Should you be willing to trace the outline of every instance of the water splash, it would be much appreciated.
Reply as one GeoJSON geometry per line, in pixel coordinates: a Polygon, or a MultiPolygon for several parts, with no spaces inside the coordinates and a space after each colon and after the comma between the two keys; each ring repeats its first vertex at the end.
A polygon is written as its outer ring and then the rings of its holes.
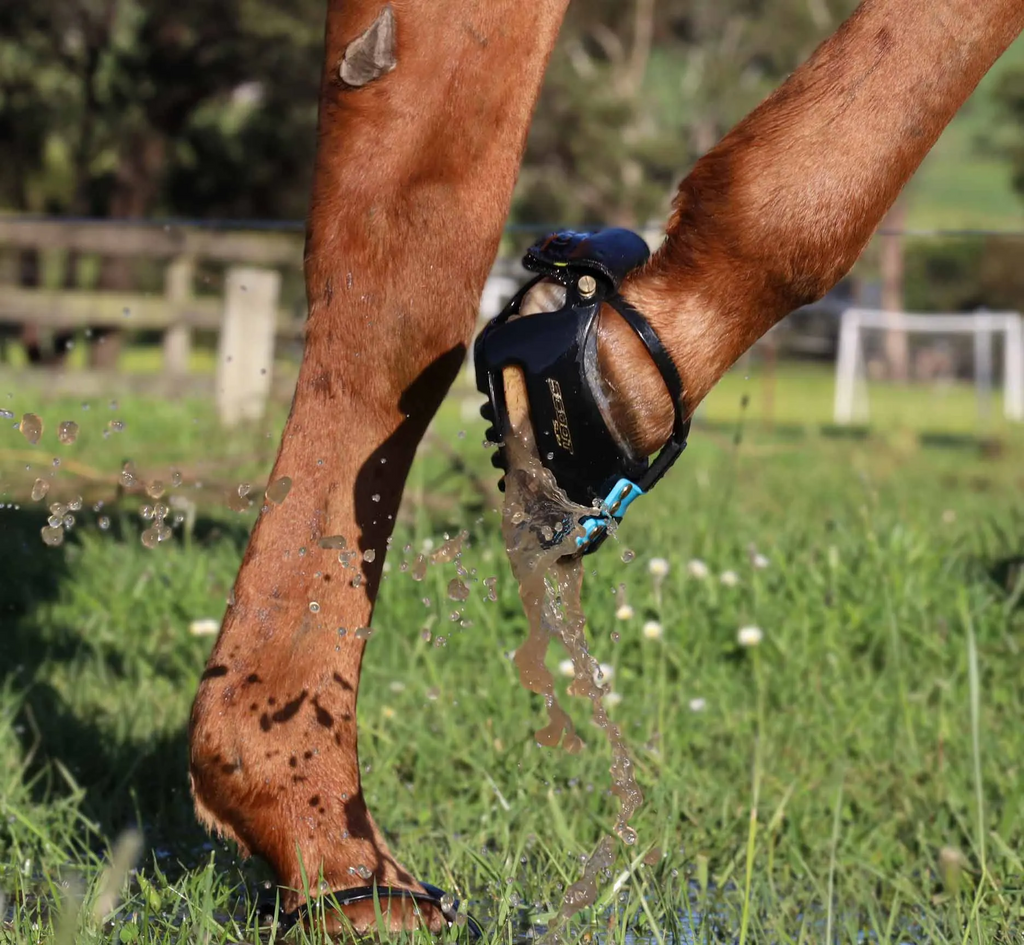
{"type": "Polygon", "coordinates": [[[19,429],[22,434],[30,444],[34,445],[38,444],[42,436],[44,425],[42,419],[37,415],[33,413],[25,413],[22,418],[19,424],[19,429]]]}
{"type": "Polygon", "coordinates": [[[79,425],[75,422],[70,420],[61,422],[58,427],[58,439],[61,444],[66,445],[72,445],[76,440],[79,433],[79,425]]]}
{"type": "MultiPolygon", "coordinates": [[[[555,693],[554,678],[544,662],[552,638],[560,641],[571,659],[574,673],[569,694],[590,699],[594,724],[605,732],[612,752],[611,775],[613,793],[619,799],[619,810],[612,830],[627,847],[636,844],[637,834],[628,823],[644,800],[636,780],[633,762],[619,726],[609,719],[604,702],[608,687],[600,683],[601,671],[597,660],[589,653],[585,632],[586,620],[581,603],[583,568],[580,558],[565,557],[575,552],[575,540],[581,529],[577,526],[554,547],[544,548],[550,539],[543,537],[562,530],[567,516],[574,522],[592,511],[572,503],[558,487],[550,472],[542,465],[528,434],[509,435],[505,442],[510,470],[506,477],[502,529],[509,558],[529,624],[529,635],[514,657],[522,685],[544,697],[549,723],[535,734],[540,744],[577,753],[584,745],[555,693]]],[[[568,888],[550,931],[553,937],[568,918],[597,899],[601,874],[615,861],[615,840],[606,835],[589,858],[582,878],[568,888]]]]}
{"type": "Polygon", "coordinates": [[[292,486],[292,479],[287,476],[282,476],[270,484],[267,489],[265,495],[268,501],[276,505],[282,504],[285,500],[292,486]]]}

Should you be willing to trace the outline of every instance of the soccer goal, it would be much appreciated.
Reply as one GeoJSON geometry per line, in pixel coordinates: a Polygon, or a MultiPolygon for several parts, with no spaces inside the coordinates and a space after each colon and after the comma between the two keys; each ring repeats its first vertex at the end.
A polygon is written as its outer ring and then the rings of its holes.
{"type": "Polygon", "coordinates": [[[939,342],[916,351],[914,375],[923,380],[948,380],[958,375],[957,361],[968,335],[973,335],[973,377],[978,396],[979,410],[983,415],[991,398],[994,375],[994,338],[1002,336],[1003,413],[1009,420],[1024,421],[1024,320],[1019,313],[980,312],[975,314],[913,314],[851,308],[842,313],[836,369],[834,418],[837,425],[869,420],[867,381],[883,359],[868,349],[880,350],[885,331],[893,330],[915,335],[931,334],[939,342]]]}

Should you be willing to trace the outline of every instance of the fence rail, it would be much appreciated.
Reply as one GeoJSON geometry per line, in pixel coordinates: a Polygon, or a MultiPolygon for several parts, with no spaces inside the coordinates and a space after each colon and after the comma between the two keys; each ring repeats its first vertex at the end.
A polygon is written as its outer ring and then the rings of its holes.
{"type": "MultiPolygon", "coordinates": [[[[144,391],[167,396],[189,393],[215,397],[220,418],[226,426],[263,415],[268,396],[291,396],[296,374],[275,364],[275,353],[283,343],[301,343],[305,318],[280,307],[281,275],[301,270],[304,237],[294,229],[245,231],[186,225],[113,221],[49,220],[0,216],[0,326],[32,325],[49,332],[71,332],[87,329],[156,331],[163,334],[162,371],[156,375],[132,375],[95,370],[11,370],[0,366],[4,381],[22,386],[45,386],[51,391],[82,397],[117,391],[144,391]],[[118,292],[71,287],[58,289],[18,284],[18,252],[73,253],[81,257],[156,260],[164,265],[163,293],[118,292]],[[190,355],[195,331],[214,332],[219,336],[215,376],[189,374],[190,355]],[[196,273],[203,262],[227,265],[223,297],[196,294],[196,273]]],[[[516,259],[498,259],[483,292],[480,318],[491,318],[517,289],[522,272],[516,259]]]]}
{"type": "Polygon", "coordinates": [[[163,334],[163,360],[160,374],[136,376],[97,370],[6,372],[6,381],[30,387],[44,382],[48,390],[82,397],[115,390],[143,390],[157,395],[194,394],[214,396],[221,421],[228,426],[264,415],[267,398],[275,391],[287,396],[294,384],[294,372],[275,378],[275,351],[281,342],[301,340],[303,330],[302,319],[279,306],[282,270],[299,268],[302,261],[302,237],[298,234],[224,231],[153,225],[32,220],[0,217],[0,256],[7,255],[6,279],[0,279],[0,325],[30,325],[46,331],[71,332],[88,328],[156,331],[163,334]],[[164,293],[116,292],[72,287],[61,289],[13,284],[16,265],[12,254],[27,251],[39,253],[73,253],[83,257],[149,259],[164,263],[164,293]],[[218,345],[215,376],[193,375],[188,372],[194,331],[216,332],[218,345]],[[196,295],[196,268],[205,261],[227,265],[223,297],[196,295]]]}

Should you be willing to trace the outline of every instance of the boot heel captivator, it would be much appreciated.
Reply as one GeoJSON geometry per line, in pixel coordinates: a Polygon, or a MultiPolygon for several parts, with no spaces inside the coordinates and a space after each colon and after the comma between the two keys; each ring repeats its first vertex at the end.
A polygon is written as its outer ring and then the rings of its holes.
{"type": "MultiPolygon", "coordinates": [[[[690,425],[685,418],[682,384],[677,369],[647,320],[618,293],[622,279],[649,259],[647,243],[638,235],[626,229],[608,229],[592,235],[567,231],[548,236],[531,246],[523,260],[524,267],[537,275],[524,285],[498,316],[485,326],[473,346],[478,389],[489,398],[480,413],[492,425],[485,435],[499,447],[491,462],[508,472],[508,460],[501,442],[510,430],[502,371],[516,365],[522,372],[539,458],[571,501],[595,509],[577,523],[566,522],[567,529],[582,527],[574,557],[595,551],[607,535],[610,519],[620,520],[632,501],[652,488],[684,450],[690,425]],[[597,326],[601,305],[606,303],[616,310],[642,341],[658,369],[676,407],[672,435],[655,459],[633,457],[611,430],[600,406],[604,400],[597,376],[597,326]],[[515,319],[528,292],[544,278],[557,281],[566,288],[566,302],[560,310],[515,319]]],[[[565,538],[566,528],[542,544],[549,548],[565,538]]]]}
{"type": "MultiPolygon", "coordinates": [[[[375,894],[382,903],[389,899],[405,899],[437,908],[451,929],[456,923],[459,904],[458,900],[452,899],[450,905],[445,909],[444,900],[449,897],[439,888],[428,883],[420,882],[426,892],[382,886],[366,886],[350,888],[327,894],[332,906],[342,907],[366,901],[373,901],[375,894]]],[[[281,929],[288,929],[305,919],[309,907],[303,905],[297,909],[280,917],[281,929]]],[[[483,933],[482,927],[471,915],[465,914],[465,926],[474,940],[479,939],[483,933]]]]}

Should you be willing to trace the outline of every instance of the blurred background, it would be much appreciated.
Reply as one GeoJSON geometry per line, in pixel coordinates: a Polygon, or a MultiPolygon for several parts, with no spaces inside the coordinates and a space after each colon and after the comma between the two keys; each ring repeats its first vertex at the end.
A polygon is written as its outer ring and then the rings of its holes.
{"type": "MultiPolygon", "coordinates": [[[[225,421],[264,414],[263,397],[288,400],[299,357],[305,307],[300,267],[302,231],[312,165],[324,14],[322,0],[42,0],[0,6],[0,331],[0,380],[80,397],[125,390],[204,396],[242,380],[215,376],[217,347],[227,323],[232,268],[241,292],[252,268],[278,273],[237,307],[242,323],[271,335],[250,357],[274,362],[233,404],[219,407],[225,421]]],[[[1024,310],[1024,267],[1018,265],[1024,232],[1024,45],[1012,46],[950,126],[855,269],[825,300],[790,317],[744,359],[741,370],[765,378],[759,405],[764,420],[866,422],[915,417],[937,387],[953,399],[943,423],[972,428],[1024,410],[1014,389],[1000,402],[1007,371],[1020,371],[1001,323],[979,335],[969,327],[910,335],[897,322],[857,332],[841,394],[834,391],[842,311],[854,306],[897,312],[963,313],[1024,310]],[[887,398],[888,381],[900,383],[908,398],[887,398]],[[916,399],[906,383],[929,389],[916,399]]],[[[598,0],[572,5],[540,99],[502,251],[481,312],[489,317],[512,291],[520,251],[541,232],[564,226],[624,225],[644,230],[656,245],[676,184],[698,157],[778,84],[856,5],[850,0],[598,0]]]]}

